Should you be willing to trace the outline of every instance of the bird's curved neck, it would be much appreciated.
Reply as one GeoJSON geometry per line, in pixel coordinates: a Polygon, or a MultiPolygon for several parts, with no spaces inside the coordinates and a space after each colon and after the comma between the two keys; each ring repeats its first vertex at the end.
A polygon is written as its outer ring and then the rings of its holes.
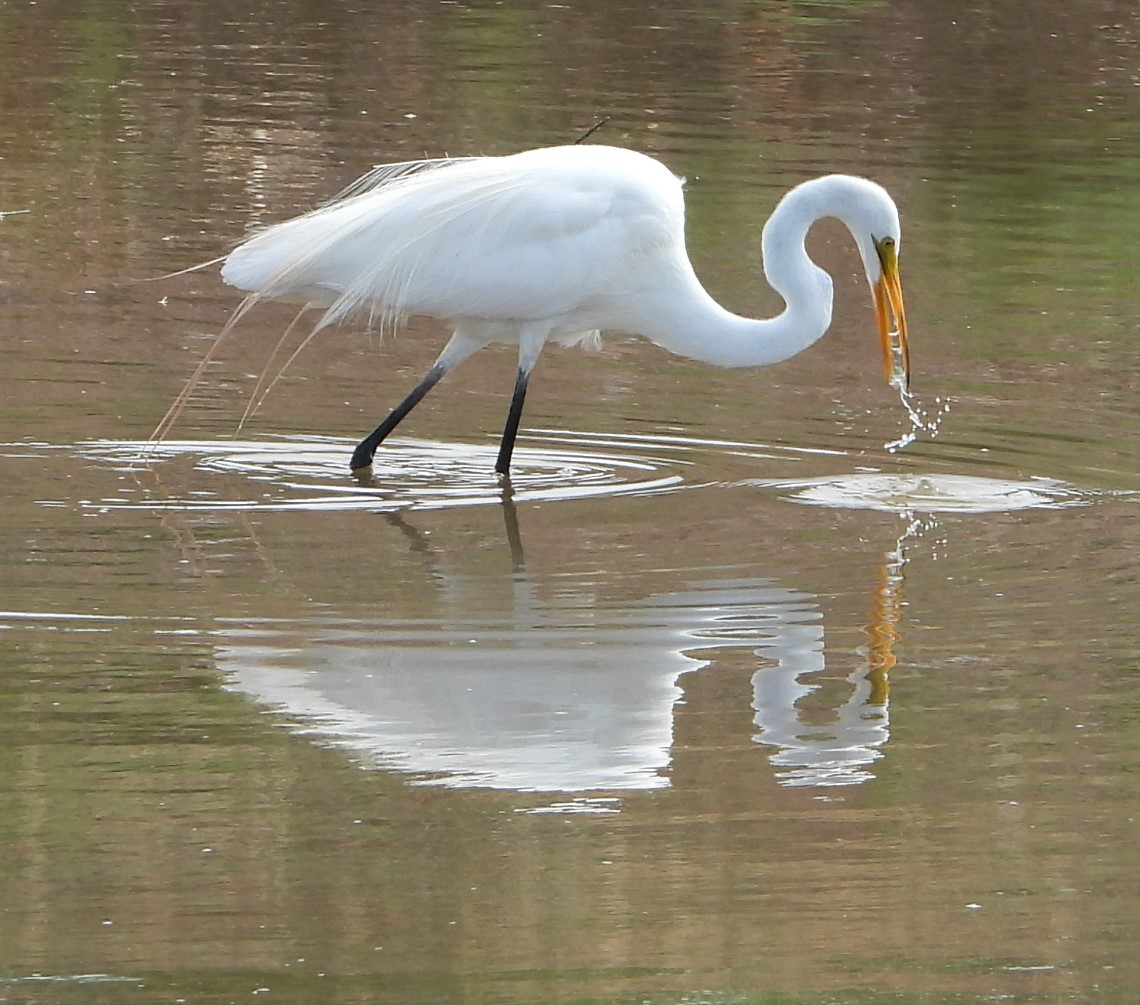
{"type": "Polygon", "coordinates": [[[766,223],[762,238],[764,271],[770,285],[785,301],[785,311],[770,319],[756,319],[740,316],[720,306],[702,287],[683,251],[675,264],[676,275],[664,294],[658,293],[655,331],[644,332],[655,342],[676,353],[721,366],[758,366],[779,362],[797,354],[821,338],[831,323],[833,292],[831,278],[809,258],[805,248],[806,233],[817,219],[837,214],[823,194],[807,182],[786,195],[766,223]]]}

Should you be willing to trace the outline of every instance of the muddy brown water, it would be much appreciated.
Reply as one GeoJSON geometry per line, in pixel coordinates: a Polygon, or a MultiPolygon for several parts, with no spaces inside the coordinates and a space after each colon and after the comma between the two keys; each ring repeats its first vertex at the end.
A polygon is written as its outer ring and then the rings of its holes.
{"type": "Polygon", "coordinates": [[[185,3],[0,4],[0,333],[0,561],[0,1002],[739,1002],[1134,1002],[1140,927],[1136,866],[1140,724],[1136,234],[1140,233],[1135,4],[1017,3],[349,4],[220,5],[185,3]],[[246,317],[165,445],[141,459],[147,436],[238,301],[211,270],[140,283],[221,254],[251,228],[306,210],[379,161],[520,149],[570,140],[608,115],[597,139],[654,153],[688,179],[689,240],[697,270],[718,299],[747,314],[779,308],[760,278],[758,230],[782,190],[808,175],[839,169],[880,179],[901,204],[916,406],[939,430],[890,452],[911,421],[882,378],[864,280],[842,230],[821,224],[811,251],[837,278],[835,329],[808,353],[770,370],[717,371],[616,333],[600,355],[549,349],[535,373],[509,497],[490,473],[515,365],[510,350],[486,350],[447,378],[380,452],[372,485],[346,476],[350,449],[430,364],[446,333],[426,319],[385,337],[351,325],[315,339],[240,433],[235,426],[290,312],[269,306],[246,317]]]}

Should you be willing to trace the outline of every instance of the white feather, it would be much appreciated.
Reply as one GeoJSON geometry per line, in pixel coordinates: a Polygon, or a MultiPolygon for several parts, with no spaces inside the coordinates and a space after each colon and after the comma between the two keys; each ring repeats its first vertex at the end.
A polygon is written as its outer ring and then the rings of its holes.
{"type": "Polygon", "coordinates": [[[707,294],[694,273],[685,248],[682,182],[658,161],[631,151],[605,146],[579,145],[532,150],[509,156],[425,160],[378,166],[315,211],[257,233],[227,256],[222,272],[226,281],[250,293],[239,314],[262,299],[281,298],[325,308],[313,333],[359,312],[388,327],[415,313],[445,319],[455,332],[432,369],[402,404],[356,449],[354,467],[368,465],[376,446],[446,371],[490,341],[519,345],[519,377],[496,470],[507,471],[527,380],[546,340],[595,346],[601,331],[612,329],[643,335],[673,352],[721,366],[756,366],[777,362],[798,353],[821,337],[831,322],[831,278],[808,258],[804,243],[809,227],[822,216],[838,217],[855,238],[875,300],[884,352],[892,354],[889,316],[897,317],[906,387],[906,333],[896,259],[900,237],[897,207],[881,187],[863,179],[838,174],[803,183],[782,198],[762,234],[765,275],[787,305],[776,318],[755,320],[726,311],[707,294]]]}

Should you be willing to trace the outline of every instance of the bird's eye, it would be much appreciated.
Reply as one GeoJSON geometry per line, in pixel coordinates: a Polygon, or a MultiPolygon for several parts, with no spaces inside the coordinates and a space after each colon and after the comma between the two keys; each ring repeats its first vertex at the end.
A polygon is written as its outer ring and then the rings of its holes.
{"type": "Polygon", "coordinates": [[[886,236],[879,242],[882,247],[889,248],[893,247],[895,243],[894,239],[890,236],[886,236]]]}

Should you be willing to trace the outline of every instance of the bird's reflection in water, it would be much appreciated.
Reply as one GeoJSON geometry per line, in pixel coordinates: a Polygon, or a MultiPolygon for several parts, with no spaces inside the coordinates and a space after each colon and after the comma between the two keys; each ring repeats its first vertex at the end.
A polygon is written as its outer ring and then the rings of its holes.
{"type": "Polygon", "coordinates": [[[778,768],[777,779],[785,786],[828,786],[856,784],[874,778],[868,767],[883,755],[880,748],[889,740],[889,671],[897,664],[893,648],[898,640],[906,541],[920,526],[912,520],[881,563],[871,605],[865,666],[857,667],[847,678],[851,688],[847,701],[837,708],[833,722],[825,726],[806,726],[802,720],[801,701],[819,688],[811,679],[825,671],[823,625],[782,633],[757,652],[775,657],[776,667],[758,670],[753,679],[753,704],[757,743],[776,748],[769,760],[778,768]]]}
{"type": "Polygon", "coordinates": [[[305,732],[352,751],[370,765],[414,773],[425,783],[535,791],[618,791],[669,786],[674,718],[683,676],[716,663],[727,650],[752,650],[763,664],[752,676],[755,741],[768,748],[781,785],[829,786],[865,782],[888,737],[887,674],[893,663],[900,600],[903,538],[886,557],[874,605],[865,665],[849,676],[851,695],[825,730],[805,724],[800,700],[818,689],[812,680],[825,670],[823,617],[816,597],[762,579],[727,579],[620,604],[602,604],[590,589],[544,598],[527,571],[522,536],[509,492],[502,503],[513,568],[509,614],[472,618],[469,592],[481,585],[447,567],[445,560],[401,515],[388,517],[428,561],[438,588],[438,609],[430,619],[314,620],[305,624],[300,645],[289,643],[278,624],[226,636],[218,652],[231,687],[286,713],[305,732]]]}

